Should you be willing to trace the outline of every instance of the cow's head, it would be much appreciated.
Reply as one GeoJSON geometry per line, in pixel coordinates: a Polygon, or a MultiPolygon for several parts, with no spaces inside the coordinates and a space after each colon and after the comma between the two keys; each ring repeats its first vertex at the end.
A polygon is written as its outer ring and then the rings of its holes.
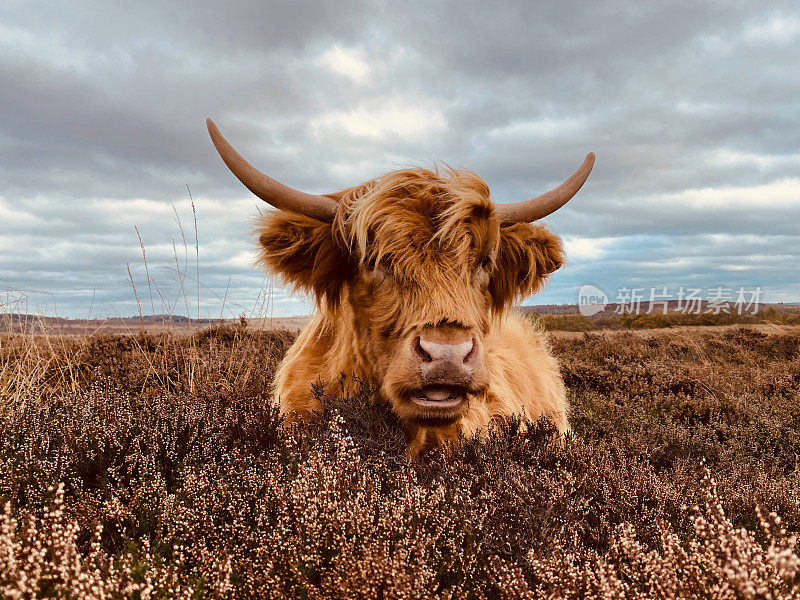
{"type": "Polygon", "coordinates": [[[294,286],[310,292],[331,317],[347,323],[356,337],[355,358],[401,419],[419,424],[445,424],[459,418],[467,410],[467,400],[485,390],[488,384],[486,341],[492,319],[500,318],[506,306],[541,289],[549,274],[561,266],[565,257],[560,239],[541,225],[531,223],[555,211],[576,194],[592,170],[594,155],[590,153],[578,171],[559,187],[536,198],[519,203],[494,205],[485,181],[469,171],[410,169],[396,171],[341,192],[323,196],[302,193],[271,179],[251,166],[230,146],[209,119],[208,126],[214,144],[228,167],[254,194],[280,210],[266,214],[259,225],[260,262],[294,286]]]}

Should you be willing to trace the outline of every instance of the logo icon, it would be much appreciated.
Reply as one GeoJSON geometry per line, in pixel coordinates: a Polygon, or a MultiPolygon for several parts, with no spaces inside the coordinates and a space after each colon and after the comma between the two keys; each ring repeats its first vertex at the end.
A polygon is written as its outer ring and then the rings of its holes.
{"type": "Polygon", "coordinates": [[[578,310],[581,315],[589,317],[597,314],[603,311],[609,303],[608,297],[604,291],[593,285],[589,284],[585,284],[580,287],[578,291],[578,310]]]}

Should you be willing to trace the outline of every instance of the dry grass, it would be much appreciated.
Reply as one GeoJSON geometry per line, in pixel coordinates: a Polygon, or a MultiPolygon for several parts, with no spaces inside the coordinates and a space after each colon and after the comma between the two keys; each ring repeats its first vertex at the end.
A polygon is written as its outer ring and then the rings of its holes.
{"type": "Polygon", "coordinates": [[[405,438],[387,408],[370,402],[368,389],[352,398],[331,398],[320,421],[301,429],[283,429],[266,396],[275,365],[291,342],[291,334],[250,331],[243,327],[220,327],[187,337],[161,335],[72,337],[12,336],[0,337],[0,505],[0,598],[800,598],[800,564],[792,532],[800,530],[800,333],[789,327],[766,334],[746,329],[589,334],[553,340],[571,396],[574,436],[562,445],[554,444],[547,422],[524,428],[512,422],[484,440],[468,440],[447,455],[433,454],[416,463],[405,459],[405,438]]]}
{"type": "Polygon", "coordinates": [[[706,310],[702,312],[685,314],[676,310],[672,310],[666,314],[654,313],[615,314],[608,310],[590,317],[576,313],[568,314],[541,314],[534,309],[526,309],[526,315],[544,329],[550,331],[570,331],[574,332],[629,329],[633,330],[684,327],[695,327],[745,325],[800,325],[800,307],[792,305],[776,305],[763,305],[757,314],[740,314],[733,310],[716,314],[706,310]]]}
{"type": "Polygon", "coordinates": [[[0,335],[0,395],[5,403],[16,404],[29,397],[32,389],[41,397],[55,397],[85,389],[99,378],[111,378],[116,388],[137,394],[149,394],[167,392],[194,393],[198,386],[214,389],[267,393],[274,370],[295,336],[287,331],[248,331],[243,322],[239,325],[207,328],[192,336],[174,336],[168,333],[125,335],[61,336],[43,335],[0,335]]]}

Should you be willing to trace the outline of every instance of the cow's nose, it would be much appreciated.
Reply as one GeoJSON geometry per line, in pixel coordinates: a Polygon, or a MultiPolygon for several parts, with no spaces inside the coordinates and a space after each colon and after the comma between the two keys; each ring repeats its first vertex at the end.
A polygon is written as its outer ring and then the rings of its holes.
{"type": "Polygon", "coordinates": [[[458,343],[444,343],[428,340],[421,336],[418,341],[418,353],[424,363],[431,363],[436,362],[462,364],[468,363],[474,349],[474,340],[471,338],[465,341],[458,343]]]}
{"type": "Polygon", "coordinates": [[[471,330],[443,330],[431,328],[420,332],[414,343],[416,351],[415,356],[423,386],[439,385],[467,387],[481,381],[485,370],[485,362],[481,342],[471,330]]]}
{"type": "Polygon", "coordinates": [[[485,385],[487,370],[483,341],[474,328],[452,326],[424,327],[410,340],[413,350],[408,357],[412,362],[411,369],[419,369],[420,383],[423,388],[431,386],[443,386],[478,389],[485,385]]]}

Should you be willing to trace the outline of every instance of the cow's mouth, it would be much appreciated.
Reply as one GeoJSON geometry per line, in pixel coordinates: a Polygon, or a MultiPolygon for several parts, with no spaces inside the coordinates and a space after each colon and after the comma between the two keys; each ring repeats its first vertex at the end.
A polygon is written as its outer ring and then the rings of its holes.
{"type": "Polygon", "coordinates": [[[425,408],[442,409],[453,408],[459,406],[466,398],[467,393],[465,388],[460,386],[434,385],[428,385],[414,392],[411,396],[411,400],[416,404],[425,408]]]}

